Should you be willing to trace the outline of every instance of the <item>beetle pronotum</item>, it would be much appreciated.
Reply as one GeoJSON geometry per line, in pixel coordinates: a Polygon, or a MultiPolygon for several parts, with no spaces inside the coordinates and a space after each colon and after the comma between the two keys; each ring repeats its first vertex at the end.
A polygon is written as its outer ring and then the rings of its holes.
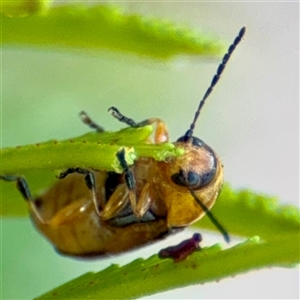
{"type": "MultiPolygon", "coordinates": [[[[15,181],[19,190],[29,206],[29,210],[34,224],[52,243],[60,252],[70,255],[86,256],[122,252],[161,238],[193,223],[207,214],[223,235],[226,241],[230,241],[228,234],[208,210],[214,205],[223,181],[223,169],[221,161],[212,149],[201,140],[193,135],[194,128],[204,103],[218,81],[232,53],[243,37],[246,29],[243,27],[223,58],[211,83],[200,103],[190,127],[185,134],[173,144],[185,151],[181,157],[171,157],[165,161],[159,162],[151,158],[139,158],[132,167],[127,165],[124,155],[124,149],[118,152],[117,157],[124,170],[123,174],[98,170],[84,169],[79,166],[60,173],[59,180],[44,193],[36,198],[32,197],[24,177],[13,175],[1,175],[0,178],[6,181],[15,181]]],[[[139,127],[151,124],[156,124],[154,143],[160,143],[168,140],[168,132],[164,123],[161,119],[153,118],[137,123],[121,114],[116,108],[112,107],[110,111],[114,117],[132,127],[139,127]]],[[[82,112],[81,117],[83,122],[99,132],[103,131],[103,128],[91,120],[86,113],[82,112]]],[[[184,252],[188,245],[184,242],[181,250],[180,246],[164,253],[172,257],[173,252],[175,256],[186,257],[184,253],[180,256],[180,251],[184,252]]],[[[194,244],[201,239],[197,237],[194,244]]]]}

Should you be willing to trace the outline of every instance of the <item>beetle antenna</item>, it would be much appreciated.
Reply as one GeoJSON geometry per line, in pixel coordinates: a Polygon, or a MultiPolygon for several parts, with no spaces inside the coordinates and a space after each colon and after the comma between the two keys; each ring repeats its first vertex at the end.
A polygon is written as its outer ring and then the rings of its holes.
{"type": "Polygon", "coordinates": [[[216,219],[210,211],[202,202],[200,199],[198,199],[196,195],[192,189],[192,188],[189,187],[189,190],[191,194],[202,209],[203,209],[210,220],[221,233],[223,236],[226,242],[229,243],[230,241],[229,235],[228,233],[223,227],[216,219]]]}
{"type": "Polygon", "coordinates": [[[223,56],[222,62],[218,67],[216,74],[214,76],[210,85],[199,104],[199,106],[196,112],[192,123],[190,126],[189,130],[185,133],[184,137],[184,141],[187,142],[189,141],[193,134],[194,129],[201,110],[206,100],[219,80],[225,68],[225,67],[237,45],[239,44],[246,31],[246,27],[242,27],[239,33],[233,42],[228,49],[227,53],[223,56]]]}

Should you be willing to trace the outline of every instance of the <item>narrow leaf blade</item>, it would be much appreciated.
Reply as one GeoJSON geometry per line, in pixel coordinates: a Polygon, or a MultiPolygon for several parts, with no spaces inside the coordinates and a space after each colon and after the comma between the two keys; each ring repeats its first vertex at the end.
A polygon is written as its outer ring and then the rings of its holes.
{"type": "MultiPolygon", "coordinates": [[[[290,233],[296,233],[300,232],[300,213],[298,208],[290,205],[281,205],[276,197],[272,196],[262,195],[247,189],[237,191],[233,190],[227,183],[223,187],[215,205],[212,209],[214,215],[222,224],[226,229],[230,235],[250,236],[257,235],[264,239],[270,239],[290,233]]],[[[198,222],[193,225],[197,227],[217,230],[206,216],[198,222]]]]}
{"type": "Polygon", "coordinates": [[[223,52],[224,48],[222,44],[214,39],[194,32],[192,29],[186,26],[179,26],[167,21],[152,18],[147,18],[136,14],[128,15],[121,12],[117,9],[109,6],[92,6],[74,5],[72,6],[65,6],[53,7],[44,14],[37,14],[29,16],[25,18],[13,18],[2,16],[2,38],[1,40],[3,45],[23,46],[29,46],[60,49],[68,48],[95,51],[106,49],[131,53],[158,59],[166,59],[179,54],[197,55],[216,56],[223,52]]]}
{"type": "Polygon", "coordinates": [[[299,262],[299,248],[294,245],[295,237],[299,240],[299,234],[284,237],[267,243],[261,243],[257,237],[249,240],[244,243],[226,250],[221,250],[220,244],[196,253],[191,256],[185,261],[175,264],[170,260],[159,260],[156,254],[146,260],[140,259],[134,261],[127,265],[120,267],[113,265],[106,269],[97,273],[88,273],[57,288],[37,298],[38,299],[47,299],[51,298],[64,299],[133,299],[171,289],[196,284],[202,284],[206,282],[215,281],[244,272],[269,266],[293,266],[299,262]]]}

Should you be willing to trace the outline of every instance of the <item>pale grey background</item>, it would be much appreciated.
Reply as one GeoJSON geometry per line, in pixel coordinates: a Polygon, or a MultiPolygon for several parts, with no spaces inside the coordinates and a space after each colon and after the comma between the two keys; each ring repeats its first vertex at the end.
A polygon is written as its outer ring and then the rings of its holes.
{"type": "MultiPolygon", "coordinates": [[[[260,192],[279,196],[282,203],[291,203],[298,205],[299,130],[298,126],[299,104],[299,2],[217,2],[213,3],[199,2],[128,2],[118,3],[128,12],[136,11],[182,22],[232,41],[242,25],[247,25],[247,34],[234,55],[220,82],[207,103],[197,127],[196,134],[214,148],[223,160],[227,181],[237,188],[248,187],[260,192]]],[[[173,140],[186,131],[199,101],[211,80],[219,61],[203,61],[193,58],[179,58],[167,63],[150,63],[146,60],[114,54],[86,55],[75,53],[12,49],[4,49],[2,53],[2,144],[6,146],[42,141],[52,138],[64,138],[78,135],[87,131],[77,118],[78,112],[84,109],[108,129],[114,130],[122,127],[105,111],[112,105],[119,107],[123,112],[138,120],[153,116],[161,117],[168,124],[173,140]]],[[[28,219],[22,220],[4,220],[2,224],[2,264],[3,298],[12,299],[33,297],[89,270],[99,270],[113,263],[125,263],[139,256],[147,257],[165,245],[178,242],[184,235],[174,237],[160,244],[122,256],[102,261],[86,262],[76,261],[57,255],[53,250],[33,229],[28,219]],[[53,274],[49,279],[45,274],[53,274]]],[[[194,298],[205,299],[219,298],[232,299],[299,299],[299,269],[272,268],[241,275],[218,282],[176,290],[148,297],[154,299],[194,298]]],[[[204,233],[205,244],[222,241],[220,235],[212,236],[204,233]]]]}

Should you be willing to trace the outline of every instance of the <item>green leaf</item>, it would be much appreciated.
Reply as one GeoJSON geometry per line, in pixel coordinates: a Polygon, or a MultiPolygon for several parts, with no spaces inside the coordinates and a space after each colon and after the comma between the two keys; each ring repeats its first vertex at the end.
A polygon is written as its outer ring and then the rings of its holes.
{"type": "Polygon", "coordinates": [[[77,167],[88,168],[92,168],[98,170],[112,171],[122,173],[123,170],[115,154],[124,147],[125,151],[125,158],[128,165],[132,165],[136,159],[142,156],[155,158],[157,160],[163,160],[170,156],[181,155],[182,151],[176,149],[174,145],[170,143],[158,144],[147,144],[147,139],[153,130],[153,126],[146,126],[141,128],[126,128],[117,132],[89,133],[82,136],[61,141],[52,140],[47,142],[9,148],[1,149],[0,152],[2,160],[1,171],[2,174],[21,174],[29,170],[58,170],[77,167]]]}
{"type": "Polygon", "coordinates": [[[166,59],[179,54],[214,56],[218,55],[224,52],[224,46],[217,40],[204,35],[197,33],[187,26],[179,26],[169,21],[165,21],[158,19],[144,17],[136,14],[128,15],[121,12],[117,9],[109,6],[90,6],[76,5],[54,7],[48,10],[47,13],[31,15],[25,18],[11,18],[6,16],[2,16],[2,45],[19,46],[29,46],[58,49],[67,48],[91,50],[95,51],[103,49],[133,53],[158,59],[166,59]]]}
{"type": "Polygon", "coordinates": [[[35,299],[135,299],[146,295],[153,294],[170,289],[195,284],[202,284],[206,282],[215,281],[230,276],[251,270],[273,265],[280,266],[292,266],[298,263],[300,259],[299,254],[299,248],[295,247],[295,239],[299,239],[299,234],[285,237],[268,242],[260,242],[258,237],[253,238],[241,244],[226,250],[221,250],[220,245],[216,245],[198,252],[191,256],[185,261],[175,264],[170,260],[161,260],[155,255],[145,260],[141,259],[136,260],[122,267],[116,265],[112,265],[108,268],[100,272],[96,273],[89,272],[35,299]]]}
{"type": "Polygon", "coordinates": [[[10,148],[4,149],[0,152],[3,158],[3,165],[2,170],[3,174],[11,174],[22,173],[29,169],[42,170],[59,170],[69,168],[73,168],[80,165],[84,168],[93,168],[102,170],[122,172],[122,169],[116,156],[116,153],[123,148],[125,149],[125,153],[126,161],[131,165],[137,157],[133,148],[121,147],[118,145],[112,145],[100,144],[95,142],[91,143],[89,142],[81,143],[70,141],[68,142],[61,142],[55,141],[41,144],[21,146],[17,148],[10,148]]]}
{"type": "MultiPolygon", "coordinates": [[[[54,182],[57,170],[78,167],[117,172],[122,174],[123,170],[115,154],[124,147],[125,151],[125,158],[128,165],[132,165],[137,158],[142,157],[151,157],[157,160],[163,160],[168,157],[182,155],[183,151],[180,149],[176,149],[174,145],[170,143],[156,144],[149,144],[146,142],[153,130],[153,126],[146,126],[139,128],[126,128],[116,132],[91,132],[76,138],[59,141],[51,141],[30,145],[20,146],[13,148],[5,148],[0,150],[1,160],[1,175],[21,175],[25,177],[29,183],[31,191],[34,196],[54,182]]],[[[27,214],[24,204],[20,195],[12,183],[0,181],[2,201],[1,215],[8,216],[23,216],[27,214]]]]}
{"type": "Polygon", "coordinates": [[[53,1],[49,0],[11,0],[5,1],[7,0],[1,0],[1,13],[2,13],[7,16],[12,17],[24,17],[33,14],[40,13],[44,13],[49,8],[50,4],[53,1]]]}
{"type": "MultiPolygon", "coordinates": [[[[134,130],[131,128],[114,133],[110,137],[110,133],[89,133],[81,137],[59,141],[54,140],[42,143],[38,143],[31,145],[20,146],[13,148],[6,148],[1,150],[2,163],[1,170],[2,174],[21,174],[27,170],[57,170],[80,166],[84,168],[92,168],[110,171],[123,172],[116,157],[116,152],[126,145],[119,146],[122,141],[132,133],[134,142],[138,142],[139,138],[144,141],[150,134],[153,128],[149,127],[142,129],[134,130]]],[[[136,158],[134,148],[126,148],[126,161],[130,166],[136,158]]]]}
{"type": "MultiPolygon", "coordinates": [[[[289,205],[284,206],[280,205],[276,197],[262,195],[249,190],[234,191],[228,184],[225,184],[222,189],[221,193],[212,211],[215,217],[222,222],[224,226],[231,235],[249,236],[258,235],[264,239],[270,239],[280,237],[288,233],[300,233],[300,212],[296,207],[289,205]]],[[[193,226],[215,230],[217,230],[206,216],[193,226]]]]}

